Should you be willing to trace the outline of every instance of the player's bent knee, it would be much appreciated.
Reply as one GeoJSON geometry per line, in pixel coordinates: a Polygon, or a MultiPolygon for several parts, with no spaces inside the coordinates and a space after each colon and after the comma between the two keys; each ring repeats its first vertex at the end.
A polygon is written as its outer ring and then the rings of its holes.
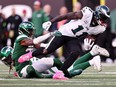
{"type": "Polygon", "coordinates": [[[29,65],[28,65],[26,66],[22,69],[20,73],[21,73],[21,77],[24,78],[26,78],[27,74],[28,76],[27,69],[29,65]]]}
{"type": "Polygon", "coordinates": [[[31,78],[35,76],[35,69],[32,67],[34,66],[28,65],[26,66],[22,69],[20,73],[22,78],[31,78]]]}
{"type": "Polygon", "coordinates": [[[52,67],[54,62],[53,59],[54,58],[44,58],[40,59],[32,63],[33,68],[39,72],[43,72],[52,67]]]}

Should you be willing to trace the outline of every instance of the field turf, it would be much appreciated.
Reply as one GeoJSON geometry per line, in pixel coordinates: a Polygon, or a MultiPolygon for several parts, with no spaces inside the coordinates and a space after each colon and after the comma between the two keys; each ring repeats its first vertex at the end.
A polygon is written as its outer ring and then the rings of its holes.
{"type": "Polygon", "coordinates": [[[103,64],[103,68],[102,72],[98,72],[91,67],[86,70],[79,76],[77,76],[69,80],[63,81],[56,80],[50,79],[20,79],[16,77],[13,76],[13,72],[12,71],[10,75],[8,71],[9,70],[8,67],[2,64],[0,64],[0,87],[116,87],[116,64],[103,64]]]}

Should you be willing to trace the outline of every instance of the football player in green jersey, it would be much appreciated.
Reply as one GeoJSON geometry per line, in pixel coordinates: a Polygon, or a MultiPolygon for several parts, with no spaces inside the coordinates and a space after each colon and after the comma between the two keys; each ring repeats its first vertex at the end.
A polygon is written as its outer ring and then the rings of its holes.
{"type": "MultiPolygon", "coordinates": [[[[38,38],[33,39],[33,30],[35,29],[34,25],[30,22],[24,22],[20,24],[19,27],[19,35],[16,39],[14,44],[14,48],[12,56],[12,58],[14,62],[14,64],[16,71],[20,77],[28,77],[26,78],[32,77],[43,78],[44,76],[40,74],[42,72],[46,70],[52,66],[57,66],[59,69],[59,65],[60,67],[61,65],[58,59],[54,58],[56,59],[50,58],[48,59],[44,58],[40,59],[34,58],[31,60],[31,64],[30,65],[30,61],[27,61],[23,63],[18,63],[18,58],[22,55],[26,53],[29,46],[33,46],[38,47],[35,45],[41,45],[40,43],[48,38],[52,35],[55,35],[60,36],[61,34],[56,31],[55,32],[51,32],[45,35],[37,37],[38,38]]],[[[46,74],[45,77],[47,77],[46,74]]],[[[49,75],[48,76],[49,78],[49,75]]]]}
{"type": "Polygon", "coordinates": [[[13,48],[9,46],[6,46],[2,48],[0,52],[0,60],[6,65],[10,67],[10,70],[12,68],[13,64],[13,62],[11,56],[13,48]]]}
{"type": "MultiPolygon", "coordinates": [[[[53,64],[52,61],[53,60],[53,62],[57,62],[55,63],[56,65],[54,66],[57,66],[58,63],[59,66],[63,64],[57,59],[54,60],[51,58],[51,59],[46,61],[46,58],[41,59],[37,58],[32,58],[29,62],[29,64],[27,64],[28,68],[26,67],[22,69],[22,74],[24,74],[26,75],[24,76],[25,75],[21,76],[21,74],[20,73],[14,72],[15,77],[16,76],[19,75],[19,77],[32,77],[43,78],[48,78],[52,77],[52,74],[44,74],[40,73],[41,70],[42,72],[43,68],[45,70],[49,69],[50,66],[48,65],[51,64],[52,65],[53,64]],[[33,65],[34,66],[36,66],[37,64],[38,66],[37,65],[38,68],[35,67],[35,70],[33,68],[32,70],[33,65]],[[40,70],[39,71],[40,72],[36,71],[36,70],[40,70]],[[26,70],[26,68],[28,69],[30,70],[26,70]],[[34,62],[35,64],[35,65],[33,64],[34,62]],[[33,74],[37,73],[36,74],[36,75],[33,74]]],[[[0,52],[0,59],[3,63],[9,67],[10,67],[9,71],[10,73],[10,71],[13,67],[13,62],[12,58],[13,48],[9,46],[6,46],[2,48],[0,52]]],[[[14,65],[16,68],[15,64],[14,62],[14,65]]]]}
{"type": "MultiPolygon", "coordinates": [[[[43,78],[50,78],[54,75],[50,74],[43,74],[42,71],[49,69],[50,69],[49,72],[52,71],[52,73],[55,73],[57,69],[56,68],[54,72],[54,69],[51,67],[55,66],[59,66],[59,68],[62,64],[58,59],[46,58],[45,57],[41,59],[37,58],[33,58],[29,61],[30,63],[25,66],[27,67],[22,68],[21,73],[18,73],[20,77],[23,77],[30,78],[28,77],[32,78],[30,77],[43,78]]],[[[88,61],[90,58],[91,56],[92,58],[92,52],[95,53],[94,51],[96,50],[96,47],[99,47],[95,45],[90,52],[86,54],[80,58],[76,60],[74,64],[73,64],[71,68],[69,68],[70,77],[77,76],[75,75],[80,75],[85,69],[91,66],[95,66],[98,71],[99,71],[101,67],[100,65],[100,61],[99,59],[94,57],[92,60],[88,61]]],[[[5,47],[4,46],[0,52],[0,60],[2,60],[2,62],[9,66],[12,66],[13,64],[12,57],[11,59],[12,51],[13,51],[12,47],[6,46],[5,47]]],[[[100,50],[104,51],[103,52],[102,55],[105,51],[106,54],[108,52],[106,51],[105,50],[100,48],[100,50]]]]}

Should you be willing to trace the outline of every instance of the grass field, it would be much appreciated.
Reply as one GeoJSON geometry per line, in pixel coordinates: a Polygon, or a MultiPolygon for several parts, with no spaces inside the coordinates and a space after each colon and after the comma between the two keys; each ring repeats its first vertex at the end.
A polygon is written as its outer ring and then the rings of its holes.
{"type": "Polygon", "coordinates": [[[79,76],[77,76],[71,79],[66,81],[62,81],[49,79],[20,79],[16,77],[13,76],[13,72],[11,72],[10,76],[8,72],[8,67],[2,64],[0,64],[0,87],[116,87],[116,64],[103,64],[103,68],[102,72],[95,72],[97,71],[92,68],[92,67],[87,69],[84,73],[79,76]]]}

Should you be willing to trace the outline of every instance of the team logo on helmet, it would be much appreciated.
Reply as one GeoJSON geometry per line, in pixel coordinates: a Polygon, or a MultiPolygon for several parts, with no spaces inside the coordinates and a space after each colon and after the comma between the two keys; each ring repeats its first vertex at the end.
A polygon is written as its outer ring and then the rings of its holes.
{"type": "Polygon", "coordinates": [[[9,46],[6,46],[2,48],[0,52],[0,60],[6,65],[11,66],[12,62],[12,58],[11,57],[13,49],[13,48],[9,46]]]}
{"type": "Polygon", "coordinates": [[[95,13],[97,20],[99,20],[103,22],[107,20],[109,17],[110,19],[110,10],[107,6],[103,5],[99,5],[101,6],[96,7],[95,13]]]}
{"type": "Polygon", "coordinates": [[[24,22],[20,24],[19,27],[18,32],[19,30],[19,34],[23,34],[28,35],[31,33],[28,31],[32,30],[32,32],[35,28],[34,24],[30,22],[24,22]]]}

